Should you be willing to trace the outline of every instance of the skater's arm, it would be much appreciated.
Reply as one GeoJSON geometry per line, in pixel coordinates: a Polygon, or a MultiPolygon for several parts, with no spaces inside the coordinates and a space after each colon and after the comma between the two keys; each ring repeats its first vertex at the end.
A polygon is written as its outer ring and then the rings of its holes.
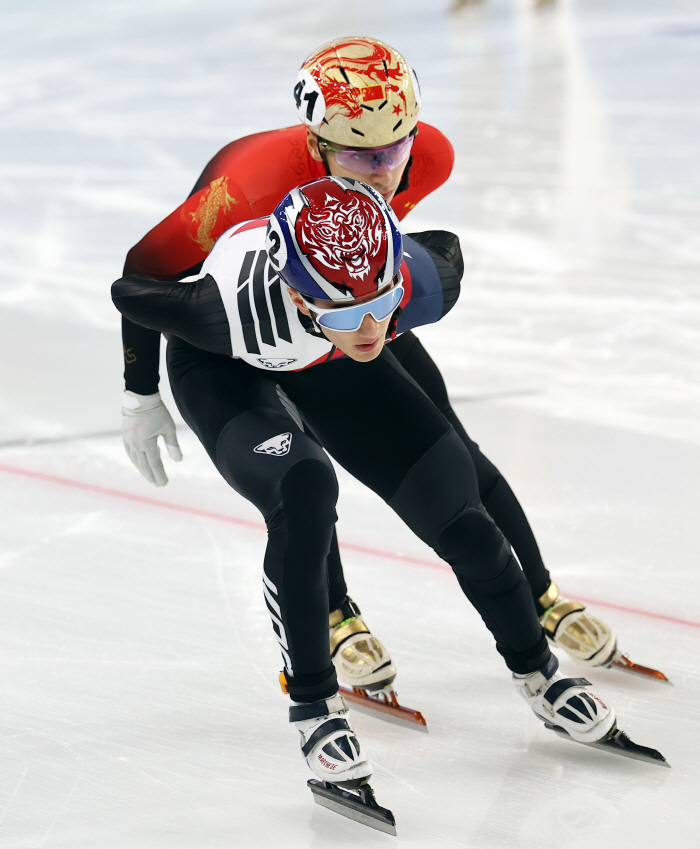
{"type": "Polygon", "coordinates": [[[459,296],[461,279],[464,267],[458,237],[446,231],[428,231],[404,236],[404,256],[410,279],[405,281],[405,285],[410,288],[410,297],[399,318],[397,330],[401,333],[420,326],[437,322],[451,309],[459,296]]]}
{"type": "Polygon", "coordinates": [[[454,234],[447,231],[436,230],[409,234],[409,238],[423,246],[435,264],[440,279],[443,296],[443,308],[440,318],[444,317],[451,309],[459,298],[464,267],[459,238],[454,234]]]}
{"type": "Polygon", "coordinates": [[[182,204],[144,236],[127,254],[123,273],[144,275],[161,280],[166,280],[191,275],[206,258],[220,235],[235,224],[255,217],[251,212],[249,204],[242,191],[230,177],[224,175],[217,178],[192,195],[182,204]]]}
{"type": "MultiPolygon", "coordinates": [[[[127,254],[123,275],[144,275],[160,281],[186,277],[197,273],[217,238],[232,225],[252,217],[249,204],[242,191],[233,180],[212,168],[214,159],[204,171],[210,180],[191,194],[186,201],[144,236],[127,254]]],[[[146,396],[157,391],[159,380],[160,333],[124,318],[122,322],[122,336],[125,368],[124,373],[126,389],[146,396]]],[[[226,162],[217,162],[218,168],[224,167],[226,162]]]]}
{"type": "MultiPolygon", "coordinates": [[[[141,395],[149,395],[158,391],[159,377],[160,343],[160,332],[151,329],[131,321],[123,315],[122,320],[122,337],[124,361],[124,371],[125,389],[141,395]]],[[[194,267],[174,276],[174,279],[180,279],[198,273],[202,266],[201,262],[194,267]]]]}
{"type": "Polygon", "coordinates": [[[141,275],[126,275],[115,282],[112,287],[112,298],[117,308],[127,320],[148,329],[162,333],[171,333],[198,347],[211,352],[232,356],[229,324],[217,284],[213,277],[208,274],[202,278],[189,282],[169,281],[165,282],[141,275]]]}
{"type": "Polygon", "coordinates": [[[124,373],[125,389],[140,395],[151,395],[158,391],[159,377],[160,333],[137,324],[122,315],[122,336],[124,363],[124,373]]]}

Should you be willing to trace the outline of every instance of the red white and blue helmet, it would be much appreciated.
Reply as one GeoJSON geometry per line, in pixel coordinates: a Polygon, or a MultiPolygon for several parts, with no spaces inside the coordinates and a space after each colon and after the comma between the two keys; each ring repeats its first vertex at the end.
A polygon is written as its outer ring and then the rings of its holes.
{"type": "Polygon", "coordinates": [[[301,185],[287,194],[271,215],[267,230],[266,247],[271,263],[288,286],[306,297],[348,303],[360,297],[374,293],[392,281],[399,271],[403,259],[402,238],[396,217],[388,202],[375,190],[362,182],[342,177],[328,176],[301,185]]]}

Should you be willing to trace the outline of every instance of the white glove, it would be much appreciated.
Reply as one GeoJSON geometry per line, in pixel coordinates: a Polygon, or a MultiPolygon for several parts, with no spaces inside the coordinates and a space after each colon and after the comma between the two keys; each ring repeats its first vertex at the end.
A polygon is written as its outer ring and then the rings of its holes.
{"type": "Polygon", "coordinates": [[[169,456],[177,462],[182,461],[182,454],[177,441],[175,425],[158,392],[144,396],[125,390],[123,396],[122,419],[122,430],[124,445],[128,456],[144,477],[156,486],[164,486],[168,481],[162,464],[158,442],[158,437],[163,436],[169,456]]]}

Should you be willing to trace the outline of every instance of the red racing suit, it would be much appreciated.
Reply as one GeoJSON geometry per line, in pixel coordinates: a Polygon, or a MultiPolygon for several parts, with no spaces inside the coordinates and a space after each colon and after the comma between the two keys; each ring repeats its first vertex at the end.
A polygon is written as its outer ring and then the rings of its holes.
{"type": "MultiPolygon", "coordinates": [[[[149,232],[128,252],[123,274],[145,275],[162,280],[180,278],[197,271],[220,235],[235,224],[268,215],[290,190],[300,184],[326,175],[323,163],[312,159],[306,144],[306,126],[301,125],[251,135],[227,144],[206,166],[187,200],[149,232]]],[[[417,134],[402,185],[391,203],[400,221],[421,200],[447,180],[453,167],[454,153],[451,144],[441,132],[432,126],[419,122],[417,134]]],[[[157,392],[160,333],[134,324],[124,317],[122,322],[126,388],[139,394],[147,395],[157,392]]]]}

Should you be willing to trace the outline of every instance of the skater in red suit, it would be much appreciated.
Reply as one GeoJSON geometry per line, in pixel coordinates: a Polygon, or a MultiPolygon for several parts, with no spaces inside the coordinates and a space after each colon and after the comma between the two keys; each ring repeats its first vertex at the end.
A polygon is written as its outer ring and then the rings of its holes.
{"type": "MultiPolygon", "coordinates": [[[[218,237],[232,225],[268,214],[295,185],[329,174],[359,179],[371,185],[390,203],[398,219],[403,219],[414,206],[448,179],[454,158],[452,146],[440,131],[419,121],[420,95],[417,79],[401,55],[391,47],[370,38],[346,38],[324,45],[303,63],[293,93],[301,125],[251,135],[228,144],[208,163],[187,200],[152,230],[128,253],[123,273],[145,275],[159,280],[182,279],[198,272],[218,237]]],[[[515,551],[531,589],[536,608],[551,642],[583,665],[608,665],[616,653],[616,636],[610,627],[586,613],[582,604],[561,597],[544,564],[528,520],[505,478],[469,437],[450,404],[442,375],[417,337],[409,330],[390,343],[392,353],[448,420],[468,450],[476,468],[480,499],[515,551]]],[[[173,460],[181,459],[174,424],[158,393],[160,333],[122,318],[125,363],[124,438],[127,452],[144,476],[158,486],[167,482],[156,441],[161,435],[173,460]]],[[[334,661],[342,682],[376,692],[390,686],[397,671],[384,645],[372,635],[347,591],[335,533],[328,559],[330,594],[329,629],[334,661]]],[[[448,239],[436,261],[448,265],[454,258],[454,248],[448,239]]]]}

